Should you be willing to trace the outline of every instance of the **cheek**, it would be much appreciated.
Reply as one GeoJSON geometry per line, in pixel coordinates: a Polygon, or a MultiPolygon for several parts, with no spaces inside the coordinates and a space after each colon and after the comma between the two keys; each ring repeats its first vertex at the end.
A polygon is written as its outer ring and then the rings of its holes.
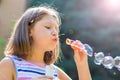
{"type": "Polygon", "coordinates": [[[35,43],[43,45],[42,44],[46,45],[44,44],[47,43],[49,41],[50,37],[50,33],[48,31],[42,30],[38,30],[34,33],[33,37],[34,35],[33,39],[35,43]]]}

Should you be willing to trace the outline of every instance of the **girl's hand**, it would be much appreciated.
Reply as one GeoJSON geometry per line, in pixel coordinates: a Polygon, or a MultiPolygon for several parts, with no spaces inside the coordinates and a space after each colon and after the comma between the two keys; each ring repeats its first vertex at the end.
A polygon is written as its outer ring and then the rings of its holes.
{"type": "Polygon", "coordinates": [[[89,69],[88,65],[87,56],[87,51],[86,51],[84,46],[80,41],[76,40],[77,41],[73,41],[71,45],[71,46],[74,51],[74,58],[77,68],[79,79],[80,80],[92,80],[89,69]]]}
{"type": "Polygon", "coordinates": [[[76,64],[83,65],[87,63],[87,52],[84,47],[84,46],[80,41],[76,40],[77,41],[72,42],[71,47],[74,51],[74,59],[76,63],[76,64]],[[78,47],[79,47],[79,48],[78,49],[78,47]]]}
{"type": "Polygon", "coordinates": [[[39,76],[41,77],[35,77],[31,79],[33,80],[54,80],[54,78],[49,76],[39,76]]]}

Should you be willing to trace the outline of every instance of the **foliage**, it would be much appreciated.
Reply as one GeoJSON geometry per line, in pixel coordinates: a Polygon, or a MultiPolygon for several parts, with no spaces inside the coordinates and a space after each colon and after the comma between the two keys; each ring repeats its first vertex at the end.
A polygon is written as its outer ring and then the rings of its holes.
{"type": "MultiPolygon", "coordinates": [[[[99,8],[98,10],[95,6],[95,0],[90,0],[92,1],[86,0],[46,0],[32,0],[29,6],[29,7],[38,6],[46,3],[56,8],[60,13],[62,20],[62,22],[60,34],[65,34],[64,36],[60,36],[61,47],[63,52],[63,56],[62,60],[59,64],[55,64],[57,65],[62,69],[74,80],[78,80],[77,74],[77,72],[75,64],[73,58],[73,52],[70,47],[65,44],[65,40],[67,37],[80,40],[84,43],[86,43],[90,44],[93,48],[95,52],[101,51],[105,52],[105,55],[111,55],[114,57],[119,55],[120,50],[119,46],[120,42],[120,38],[119,34],[120,34],[119,22],[113,19],[109,19],[105,17],[108,16],[104,13],[99,13],[99,8]],[[111,54],[108,54],[109,53],[111,54]]],[[[111,70],[106,69],[102,66],[98,66],[94,64],[94,57],[90,58],[89,59],[89,64],[91,73],[93,80],[116,80],[120,79],[120,74],[118,70],[114,68],[111,70]]]]}
{"type": "Polygon", "coordinates": [[[3,52],[5,47],[6,42],[5,39],[1,38],[0,39],[0,60],[3,56],[3,52]]]}

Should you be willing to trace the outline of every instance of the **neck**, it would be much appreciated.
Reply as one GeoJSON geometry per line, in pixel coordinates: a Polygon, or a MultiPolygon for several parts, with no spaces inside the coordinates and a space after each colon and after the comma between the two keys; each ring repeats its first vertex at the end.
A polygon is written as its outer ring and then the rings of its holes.
{"type": "Polygon", "coordinates": [[[38,66],[45,67],[46,63],[45,65],[43,58],[44,58],[44,52],[46,51],[35,48],[33,48],[31,52],[32,55],[26,58],[26,60],[38,66]]]}

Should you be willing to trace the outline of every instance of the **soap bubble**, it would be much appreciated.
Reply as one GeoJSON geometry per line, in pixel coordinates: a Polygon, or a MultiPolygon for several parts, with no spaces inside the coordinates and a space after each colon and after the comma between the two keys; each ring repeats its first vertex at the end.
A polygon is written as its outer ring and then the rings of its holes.
{"type": "Polygon", "coordinates": [[[114,59],[114,65],[115,67],[120,69],[120,56],[116,56],[114,59]]]}
{"type": "Polygon", "coordinates": [[[92,57],[93,55],[93,50],[91,46],[87,44],[84,44],[85,48],[87,51],[88,56],[92,57]]]}
{"type": "Polygon", "coordinates": [[[105,56],[102,62],[103,66],[108,69],[112,69],[112,68],[114,65],[114,59],[110,56],[105,56]]]}
{"type": "Polygon", "coordinates": [[[102,52],[97,52],[99,53],[95,53],[95,57],[94,62],[96,65],[101,65],[102,62],[104,58],[104,53],[102,52]]]}

